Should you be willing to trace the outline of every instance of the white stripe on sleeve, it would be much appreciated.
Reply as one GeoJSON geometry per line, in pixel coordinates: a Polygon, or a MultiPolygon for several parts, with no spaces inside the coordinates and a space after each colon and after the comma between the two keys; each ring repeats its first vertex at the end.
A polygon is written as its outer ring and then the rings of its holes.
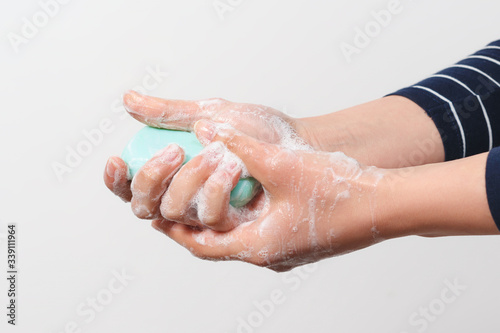
{"type": "Polygon", "coordinates": [[[448,99],[431,89],[426,87],[415,85],[414,88],[416,88],[424,90],[436,96],[444,101],[449,104],[451,110],[455,118],[460,131],[462,140],[463,148],[463,157],[467,156],[466,155],[466,143],[465,136],[462,124],[461,123],[455,108],[452,102],[448,99]]]}
{"type": "Polygon", "coordinates": [[[434,77],[438,77],[446,79],[451,80],[465,88],[467,90],[478,99],[479,102],[482,109],[488,130],[489,140],[489,150],[491,150],[493,145],[492,130],[490,120],[488,114],[480,96],[472,91],[469,87],[462,82],[455,78],[447,75],[438,74],[431,76],[434,77]]]}

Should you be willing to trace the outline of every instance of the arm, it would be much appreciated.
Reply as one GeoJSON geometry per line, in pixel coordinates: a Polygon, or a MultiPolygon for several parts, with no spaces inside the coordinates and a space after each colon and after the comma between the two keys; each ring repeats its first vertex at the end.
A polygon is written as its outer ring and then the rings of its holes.
{"type": "MultiPolygon", "coordinates": [[[[168,159],[176,162],[159,167],[152,162],[132,184],[126,178],[126,168],[120,159],[110,159],[105,174],[106,185],[126,200],[131,198],[134,211],[139,217],[156,219],[153,226],[192,250],[198,256],[216,259],[239,259],[280,270],[368,246],[380,240],[409,235],[433,236],[498,233],[492,217],[499,221],[497,186],[500,181],[498,174],[486,187],[484,180],[486,154],[480,154],[499,143],[498,130],[500,113],[494,112],[500,104],[500,85],[499,46],[493,45],[454,66],[392,96],[329,115],[300,119],[292,119],[273,109],[257,105],[234,103],[218,99],[198,102],[164,100],[131,93],[125,96],[126,107],[134,117],[151,126],[189,130],[193,130],[196,122],[203,119],[229,124],[240,131],[225,137],[203,135],[205,125],[196,130],[199,140],[208,146],[206,151],[176,172],[182,160],[182,151],[175,147],[157,158],[158,162],[168,159]],[[261,181],[265,189],[243,212],[228,208],[228,195],[241,170],[226,163],[214,163],[212,151],[216,148],[219,162],[220,149],[214,141],[222,141],[248,165],[250,173],[261,181]],[[374,164],[388,169],[363,166],[342,154],[295,150],[304,147],[304,140],[316,149],[345,152],[366,164],[374,164]],[[404,167],[476,155],[459,161],[408,168],[404,167]],[[269,245],[274,251],[272,256],[261,257],[270,250],[269,245]],[[232,141],[232,137],[240,138],[239,144],[232,141]],[[299,225],[308,230],[299,232],[299,225]],[[274,153],[267,157],[262,151],[274,153]],[[271,220],[273,228],[261,228],[269,225],[271,220]],[[249,151],[258,155],[245,156],[249,151]]],[[[500,169],[500,162],[487,170],[500,169]]]]}
{"type": "Polygon", "coordinates": [[[401,169],[382,169],[360,165],[355,160],[340,153],[293,151],[274,145],[258,141],[239,132],[207,121],[199,121],[195,127],[196,133],[202,142],[212,143],[220,141],[232,152],[242,159],[252,175],[260,181],[266,190],[265,204],[250,223],[241,224],[226,232],[217,232],[209,228],[197,228],[167,220],[160,219],[153,222],[154,227],[191,251],[196,257],[213,260],[240,260],[279,271],[287,270],[297,266],[360,249],[384,240],[410,235],[433,236],[499,234],[489,210],[484,177],[487,155],[483,154],[456,161],[401,169]]]}
{"type": "Polygon", "coordinates": [[[448,162],[401,169],[391,170],[388,180],[388,186],[387,193],[384,197],[385,207],[385,218],[387,228],[384,232],[388,237],[406,235],[435,236],[468,235],[483,235],[499,233],[491,215],[488,203],[485,176],[487,153],[483,153],[472,157],[448,162]]]}
{"type": "Polygon", "coordinates": [[[419,165],[444,161],[444,153],[443,144],[439,132],[431,119],[422,108],[409,99],[399,96],[389,96],[336,112],[320,116],[298,119],[298,132],[309,141],[317,150],[328,151],[342,151],[364,164],[387,168],[393,168],[419,165]]]}

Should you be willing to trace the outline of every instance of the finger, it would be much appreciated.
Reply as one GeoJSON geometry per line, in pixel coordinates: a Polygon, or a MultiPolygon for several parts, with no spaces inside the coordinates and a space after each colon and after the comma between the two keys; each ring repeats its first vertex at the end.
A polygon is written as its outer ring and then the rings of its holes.
{"type": "Polygon", "coordinates": [[[134,177],[131,184],[132,200],[131,206],[134,213],[137,217],[144,219],[150,219],[159,217],[160,206],[161,198],[165,192],[169,183],[174,175],[180,168],[184,160],[184,152],[177,144],[171,144],[161,150],[150,159],[137,173],[134,177]]]}
{"type": "Polygon", "coordinates": [[[104,181],[107,187],[116,195],[120,197],[124,201],[129,203],[132,198],[132,194],[130,188],[130,181],[128,178],[128,168],[125,162],[121,158],[117,157],[112,157],[108,159],[105,169],[104,176],[104,181]]]}
{"type": "Polygon", "coordinates": [[[225,150],[224,146],[220,143],[215,143],[208,146],[198,155],[191,160],[176,174],[169,187],[162,199],[161,206],[161,215],[166,219],[188,224],[193,225],[199,225],[199,222],[193,222],[193,215],[196,219],[196,215],[190,213],[193,206],[193,200],[205,182],[215,170],[219,162],[222,158],[225,150]]]}
{"type": "Polygon", "coordinates": [[[204,118],[208,118],[219,108],[228,102],[221,99],[215,99],[204,101],[196,101],[168,100],[140,94],[134,91],[129,91],[124,95],[123,100],[125,108],[134,118],[147,125],[159,128],[182,130],[191,131],[195,122],[200,119],[204,118]]]}
{"type": "Polygon", "coordinates": [[[233,231],[222,233],[207,229],[196,229],[190,226],[166,220],[154,220],[152,223],[153,228],[163,233],[182,246],[188,249],[195,256],[203,259],[222,260],[238,259],[243,260],[247,259],[251,252],[249,247],[244,245],[238,238],[239,233],[233,231]]]}
{"type": "Polygon", "coordinates": [[[195,125],[194,129],[199,141],[205,144],[208,142],[221,141],[231,151],[239,157],[243,162],[252,176],[259,180],[263,186],[270,185],[268,177],[271,168],[269,166],[273,157],[277,155],[281,150],[278,146],[260,141],[245,135],[226,125],[217,124],[207,120],[199,120],[195,125]]]}
{"type": "Polygon", "coordinates": [[[198,216],[202,224],[216,231],[227,231],[233,229],[236,225],[236,220],[229,215],[230,203],[230,197],[232,189],[237,185],[241,174],[241,169],[236,161],[229,161],[220,165],[216,171],[208,178],[203,187],[198,208],[198,216]]]}

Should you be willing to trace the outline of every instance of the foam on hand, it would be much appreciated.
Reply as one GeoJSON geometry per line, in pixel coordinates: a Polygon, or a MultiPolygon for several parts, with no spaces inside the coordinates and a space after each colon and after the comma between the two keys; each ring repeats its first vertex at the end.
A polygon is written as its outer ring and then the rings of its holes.
{"type": "MultiPolygon", "coordinates": [[[[160,150],[170,144],[175,143],[181,147],[185,153],[185,157],[184,164],[202,151],[204,147],[199,142],[194,133],[181,131],[154,128],[147,126],[138,132],[129,142],[122,154],[122,158],[128,166],[129,171],[129,175],[132,179],[140,168],[160,150]]],[[[246,177],[241,179],[231,193],[230,204],[234,207],[241,207],[247,204],[254,196],[259,188],[259,184],[253,177],[246,177]]]]}

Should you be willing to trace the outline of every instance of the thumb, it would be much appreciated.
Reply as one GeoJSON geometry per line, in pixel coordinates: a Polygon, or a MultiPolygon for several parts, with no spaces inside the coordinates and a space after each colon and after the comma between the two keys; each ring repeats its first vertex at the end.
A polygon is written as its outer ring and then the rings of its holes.
{"type": "Polygon", "coordinates": [[[258,180],[261,184],[267,187],[270,160],[279,152],[279,148],[275,145],[259,141],[238,131],[226,124],[215,123],[207,120],[200,120],[195,123],[194,128],[197,138],[205,145],[211,142],[218,141],[222,142],[227,148],[241,159],[252,176],[258,180]]]}

